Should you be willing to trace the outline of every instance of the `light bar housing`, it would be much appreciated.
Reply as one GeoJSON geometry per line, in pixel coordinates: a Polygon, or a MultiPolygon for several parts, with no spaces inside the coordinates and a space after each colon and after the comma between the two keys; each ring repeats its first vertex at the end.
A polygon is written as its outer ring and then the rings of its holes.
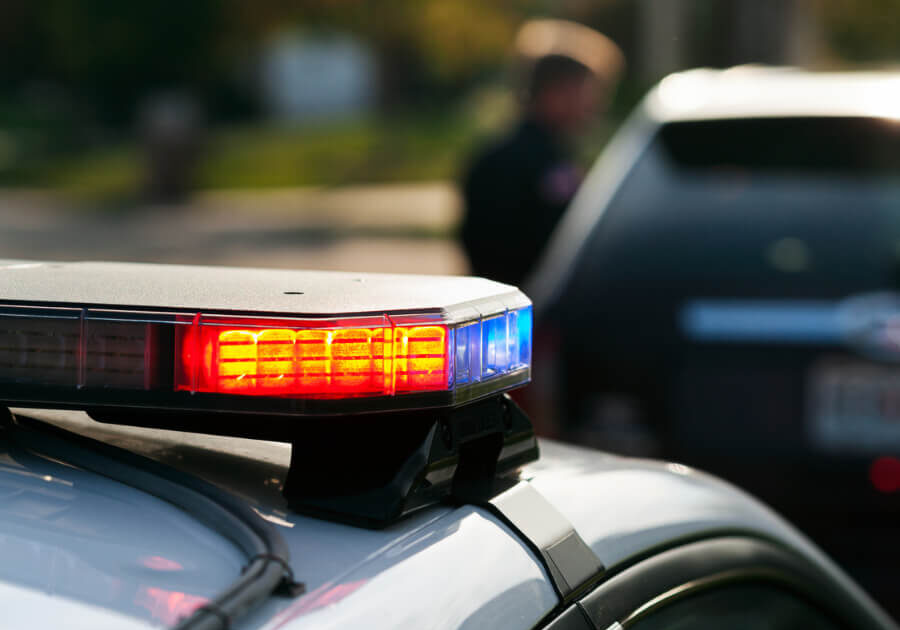
{"type": "Polygon", "coordinates": [[[105,263],[64,264],[0,260],[0,400],[12,406],[144,409],[321,416],[457,406],[523,385],[530,380],[532,315],[530,301],[514,287],[476,278],[364,274],[105,263]]]}

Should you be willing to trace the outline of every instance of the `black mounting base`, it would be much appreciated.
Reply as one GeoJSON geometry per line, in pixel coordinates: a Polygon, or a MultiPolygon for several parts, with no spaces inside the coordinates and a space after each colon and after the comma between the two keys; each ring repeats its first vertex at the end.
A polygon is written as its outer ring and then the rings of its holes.
{"type": "Polygon", "coordinates": [[[399,414],[327,418],[299,421],[296,435],[292,440],[291,466],[283,489],[291,510],[371,528],[381,528],[412,512],[440,501],[475,503],[488,500],[516,481],[503,478],[528,462],[538,458],[538,445],[529,419],[506,394],[453,409],[416,411],[399,414]]]}

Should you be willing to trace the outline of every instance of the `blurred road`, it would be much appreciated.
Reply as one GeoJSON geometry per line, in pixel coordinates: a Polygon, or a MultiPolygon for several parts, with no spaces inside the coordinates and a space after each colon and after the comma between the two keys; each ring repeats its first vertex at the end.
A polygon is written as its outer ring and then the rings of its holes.
{"type": "Polygon", "coordinates": [[[188,203],[171,206],[145,206],[127,210],[84,210],[46,191],[0,190],[0,257],[59,260],[107,260],[295,268],[447,274],[466,273],[466,258],[453,237],[460,210],[457,192],[448,183],[429,183],[349,187],[337,189],[288,189],[200,193],[188,203]]]}

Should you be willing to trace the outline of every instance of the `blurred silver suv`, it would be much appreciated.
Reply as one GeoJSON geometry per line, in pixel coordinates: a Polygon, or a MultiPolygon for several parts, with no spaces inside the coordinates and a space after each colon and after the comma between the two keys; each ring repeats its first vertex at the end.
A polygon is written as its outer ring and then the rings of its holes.
{"type": "Polygon", "coordinates": [[[555,407],[553,432],[571,440],[624,452],[662,456],[706,468],[751,490],[784,512],[841,561],[885,603],[900,611],[896,567],[900,565],[900,284],[900,73],[811,73],[788,69],[741,67],[723,71],[697,70],[668,76],[649,93],[600,158],[558,228],[528,288],[537,309],[536,365],[546,367],[534,377],[541,405],[555,407]]]}

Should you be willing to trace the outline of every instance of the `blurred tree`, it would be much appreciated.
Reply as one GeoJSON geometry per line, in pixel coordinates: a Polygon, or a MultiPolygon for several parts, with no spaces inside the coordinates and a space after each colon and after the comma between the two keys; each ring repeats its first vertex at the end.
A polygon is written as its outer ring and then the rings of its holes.
{"type": "MultiPolygon", "coordinates": [[[[189,89],[205,99],[215,117],[252,110],[252,69],[262,40],[281,30],[314,29],[349,32],[368,44],[380,59],[386,104],[443,100],[502,68],[514,29],[524,18],[540,14],[579,20],[610,34],[632,59],[640,46],[637,3],[632,0],[498,0],[489,4],[478,0],[272,0],[192,0],[175,4],[141,0],[44,0],[3,0],[0,4],[0,105],[25,84],[39,80],[60,85],[105,124],[130,124],[140,100],[161,89],[189,89]]],[[[826,40],[838,56],[855,61],[897,59],[900,54],[900,4],[895,0],[802,0],[819,8],[826,40]]],[[[733,7],[757,5],[757,0],[690,0],[692,24],[686,62],[721,65],[734,62],[713,44],[721,31],[734,40],[733,7]],[[712,6],[729,6],[726,12],[712,6]]],[[[766,7],[778,7],[782,2],[767,0],[766,7]]],[[[769,26],[767,14],[755,21],[769,26]]],[[[752,32],[748,41],[758,41],[752,32]]]]}
{"type": "Polygon", "coordinates": [[[132,122],[134,107],[142,96],[160,89],[185,88],[203,91],[209,87],[211,79],[224,71],[216,44],[223,21],[222,3],[215,0],[193,0],[175,5],[156,2],[121,2],[117,0],[47,0],[41,6],[43,35],[47,43],[48,70],[72,90],[88,100],[101,120],[117,123],[132,122]]]}
{"type": "Polygon", "coordinates": [[[387,102],[454,91],[502,65],[516,24],[546,3],[529,0],[503,0],[492,4],[473,0],[393,0],[387,3],[364,0],[270,0],[252,3],[241,0],[193,0],[175,5],[145,0],[126,2],[115,0],[46,0],[40,4],[24,0],[4,0],[0,5],[0,90],[8,92],[26,82],[41,79],[62,84],[91,107],[100,122],[116,124],[131,123],[135,108],[143,97],[162,89],[188,89],[219,106],[222,91],[234,86],[238,68],[252,66],[262,40],[281,30],[312,29],[350,32],[371,46],[380,59],[386,82],[387,102]]]}
{"type": "Polygon", "coordinates": [[[497,6],[473,0],[433,0],[420,5],[420,11],[410,26],[412,43],[423,53],[425,64],[437,79],[448,82],[464,81],[480,70],[494,67],[507,56],[514,34],[515,24],[510,15],[497,6]]]}
{"type": "Polygon", "coordinates": [[[838,57],[855,62],[890,61],[896,63],[900,57],[900,38],[896,35],[900,29],[900,4],[895,0],[819,0],[822,7],[822,19],[826,39],[838,57]]]}
{"type": "Polygon", "coordinates": [[[373,2],[365,0],[302,0],[291,5],[290,18],[305,26],[347,30],[372,46],[380,60],[384,102],[388,104],[435,99],[470,86],[477,79],[501,67],[506,60],[514,31],[518,23],[533,11],[534,0],[505,0],[489,3],[472,0],[393,0],[389,2],[373,2]]]}

